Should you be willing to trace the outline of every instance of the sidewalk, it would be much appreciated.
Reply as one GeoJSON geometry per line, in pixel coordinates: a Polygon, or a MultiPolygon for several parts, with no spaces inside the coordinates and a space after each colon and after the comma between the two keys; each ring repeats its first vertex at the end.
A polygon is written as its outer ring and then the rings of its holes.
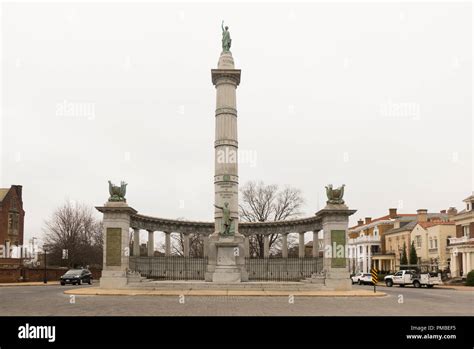
{"type": "MultiPolygon", "coordinates": [[[[462,291],[474,291],[474,287],[459,285],[436,285],[431,289],[437,289],[435,288],[444,289],[448,289],[462,291]]],[[[378,282],[377,285],[377,287],[388,287],[384,284],[386,283],[378,282]]],[[[391,287],[398,287],[400,286],[394,285],[391,287]]],[[[407,287],[412,287],[411,285],[407,287]]],[[[425,287],[422,288],[425,289],[425,287]]]]}
{"type": "Polygon", "coordinates": [[[46,285],[45,283],[41,281],[42,282],[26,282],[6,283],[0,283],[0,287],[4,287],[23,286],[49,286],[58,285],[60,284],[59,281],[48,281],[48,283],[46,285]]]}
{"type": "Polygon", "coordinates": [[[442,285],[438,286],[438,285],[433,287],[437,288],[452,289],[460,291],[473,291],[474,293],[474,287],[470,286],[456,285],[442,285]]]}
{"type": "Polygon", "coordinates": [[[377,291],[375,294],[372,290],[333,291],[300,291],[254,290],[210,289],[195,289],[169,290],[171,289],[162,290],[116,289],[103,289],[95,287],[82,288],[72,289],[64,291],[65,294],[82,295],[87,295],[91,296],[95,295],[106,296],[190,296],[275,296],[286,297],[291,296],[320,297],[378,297],[385,296],[386,293],[377,291]]]}

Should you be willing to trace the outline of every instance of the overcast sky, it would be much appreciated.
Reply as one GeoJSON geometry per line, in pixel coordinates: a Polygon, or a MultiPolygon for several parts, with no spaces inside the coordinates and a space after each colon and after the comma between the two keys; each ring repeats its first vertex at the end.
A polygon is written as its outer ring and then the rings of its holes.
{"type": "Polygon", "coordinates": [[[236,68],[242,69],[241,83],[237,91],[239,147],[249,158],[239,166],[240,185],[250,180],[262,180],[268,184],[289,185],[301,189],[306,200],[305,215],[312,215],[325,204],[325,184],[346,184],[345,203],[358,211],[352,218],[384,216],[390,207],[398,207],[400,212],[413,213],[418,207],[436,211],[452,206],[462,207],[461,201],[472,192],[472,13],[470,4],[433,3],[429,4],[326,3],[306,4],[158,4],[144,3],[28,4],[4,4],[1,22],[2,44],[2,94],[0,187],[22,184],[25,212],[25,237],[40,236],[44,220],[66,200],[101,206],[108,198],[107,180],[128,182],[127,203],[141,213],[161,217],[211,221],[213,213],[213,159],[215,92],[209,69],[216,67],[221,48],[221,19],[229,25],[236,68]]]}

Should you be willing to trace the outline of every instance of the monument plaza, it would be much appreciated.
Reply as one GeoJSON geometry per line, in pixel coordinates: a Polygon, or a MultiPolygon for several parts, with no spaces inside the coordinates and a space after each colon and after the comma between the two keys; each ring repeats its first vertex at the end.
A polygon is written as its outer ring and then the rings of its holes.
{"type": "Polygon", "coordinates": [[[344,185],[337,189],[327,185],[327,205],[312,216],[299,219],[267,222],[239,223],[238,206],[239,181],[238,166],[238,115],[236,99],[236,91],[241,81],[241,70],[235,67],[233,56],[230,50],[232,41],[228,27],[222,24],[222,49],[216,69],[211,69],[211,80],[216,90],[214,155],[215,159],[214,184],[214,200],[209,198],[208,206],[214,206],[214,222],[183,221],[143,215],[127,203],[125,198],[127,183],[116,186],[109,181],[109,199],[104,205],[96,208],[103,213],[104,235],[104,249],[103,270],[100,284],[101,288],[140,288],[168,284],[174,280],[203,281],[217,285],[231,284],[235,287],[240,284],[250,286],[254,282],[296,282],[313,289],[350,290],[351,286],[345,249],[347,239],[348,217],[355,212],[346,206],[343,199],[344,185]],[[264,247],[264,258],[255,258],[249,254],[249,238],[256,234],[263,235],[264,247]],[[279,234],[282,240],[281,258],[270,258],[269,238],[270,234],[279,234]],[[184,257],[171,256],[171,234],[183,234],[184,257]],[[298,258],[288,258],[288,236],[291,232],[299,234],[298,258]],[[157,231],[165,235],[165,256],[154,256],[154,235],[157,231]],[[190,235],[197,235],[202,242],[202,258],[190,257],[190,235]],[[141,230],[148,231],[148,257],[140,257],[139,235],[141,230]],[[313,234],[312,257],[305,257],[305,236],[308,232],[313,234]],[[318,232],[323,231],[323,244],[319,247],[318,232]],[[129,231],[133,229],[132,248],[129,231]],[[320,257],[320,248],[324,249],[323,258],[320,257]]]}

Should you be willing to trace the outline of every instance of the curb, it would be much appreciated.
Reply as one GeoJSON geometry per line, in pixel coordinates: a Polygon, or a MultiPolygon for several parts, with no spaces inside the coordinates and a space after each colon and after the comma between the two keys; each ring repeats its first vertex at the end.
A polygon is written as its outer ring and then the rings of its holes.
{"type": "Polygon", "coordinates": [[[29,282],[19,283],[0,283],[0,288],[3,287],[9,287],[28,286],[55,286],[60,285],[60,283],[56,281],[49,281],[46,284],[42,282],[33,283],[29,282]]]}
{"type": "Polygon", "coordinates": [[[97,296],[184,296],[240,296],[244,297],[253,296],[281,297],[294,296],[319,297],[379,297],[386,296],[385,292],[359,291],[295,291],[253,290],[201,290],[197,289],[185,290],[144,290],[122,289],[111,289],[87,288],[85,289],[77,289],[65,290],[63,294],[74,295],[97,296]]]}

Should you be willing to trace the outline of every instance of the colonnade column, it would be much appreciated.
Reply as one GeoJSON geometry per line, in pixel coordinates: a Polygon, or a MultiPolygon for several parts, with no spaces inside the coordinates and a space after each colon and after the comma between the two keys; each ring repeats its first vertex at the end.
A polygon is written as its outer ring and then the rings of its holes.
{"type": "Polygon", "coordinates": [[[366,272],[369,273],[372,267],[372,262],[371,257],[372,259],[371,252],[371,245],[369,244],[367,248],[368,248],[368,268],[366,272]]]}
{"type": "Polygon", "coordinates": [[[249,237],[247,236],[245,236],[244,241],[244,251],[245,257],[250,257],[250,246],[249,237]]]}
{"type": "Polygon", "coordinates": [[[304,236],[305,232],[300,232],[299,235],[299,257],[301,258],[305,256],[305,251],[304,236]]]}
{"type": "Polygon", "coordinates": [[[367,273],[367,254],[368,256],[367,250],[367,246],[365,245],[361,245],[363,250],[362,256],[363,260],[362,267],[362,271],[363,273],[367,273]]]}
{"type": "Polygon", "coordinates": [[[170,256],[171,254],[171,233],[169,232],[164,232],[165,234],[165,256],[170,256]]]}
{"type": "Polygon", "coordinates": [[[140,255],[140,229],[136,228],[134,228],[133,245],[133,256],[135,257],[139,257],[140,255]]]}
{"type": "Polygon", "coordinates": [[[318,257],[319,253],[318,232],[319,231],[313,231],[313,240],[312,253],[312,257],[318,257]]]}
{"type": "Polygon", "coordinates": [[[282,258],[288,258],[288,235],[289,234],[286,233],[282,234],[282,258]]]}
{"type": "Polygon", "coordinates": [[[203,255],[204,257],[208,257],[209,249],[209,237],[206,235],[205,234],[202,238],[203,242],[203,255]]]}
{"type": "Polygon", "coordinates": [[[269,256],[269,235],[265,234],[264,237],[264,258],[268,258],[269,256]]]}
{"type": "Polygon", "coordinates": [[[154,255],[154,231],[150,231],[149,229],[148,234],[148,256],[151,257],[154,255]]]}
{"type": "Polygon", "coordinates": [[[465,275],[466,275],[472,270],[471,263],[471,252],[467,252],[463,254],[467,255],[466,256],[466,262],[465,275]]]}
{"type": "Polygon", "coordinates": [[[190,256],[190,249],[189,238],[189,234],[185,233],[183,233],[184,251],[183,250],[185,258],[190,256]]]}

